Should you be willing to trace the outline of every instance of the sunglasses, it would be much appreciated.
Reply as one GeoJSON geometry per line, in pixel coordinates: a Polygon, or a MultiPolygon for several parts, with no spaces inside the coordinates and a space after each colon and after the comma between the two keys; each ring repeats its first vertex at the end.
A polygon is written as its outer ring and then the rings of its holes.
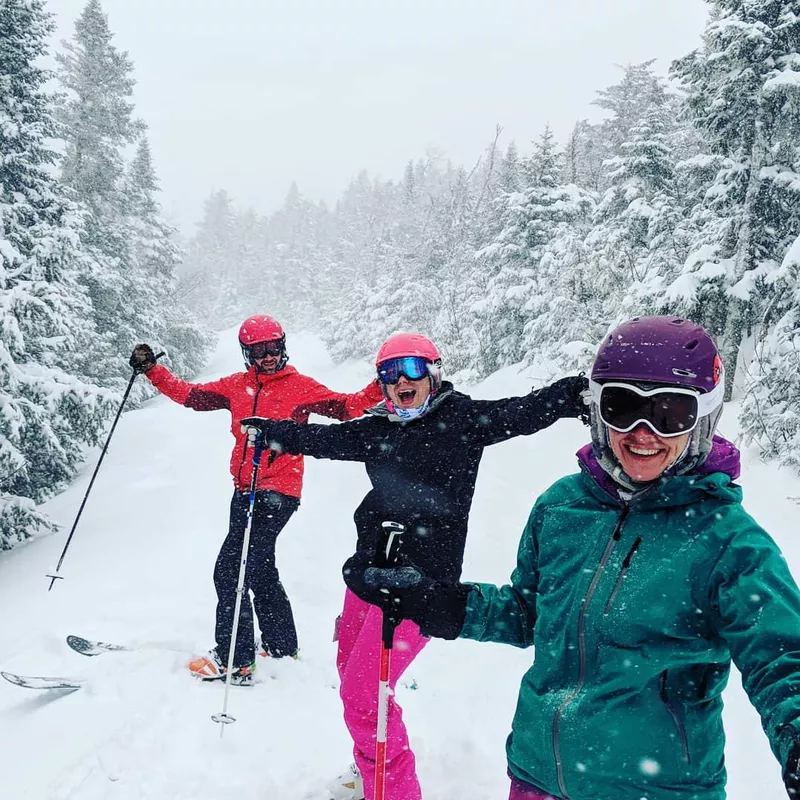
{"type": "Polygon", "coordinates": [[[658,387],[651,389],[642,389],[633,384],[613,382],[599,384],[590,380],[590,387],[593,399],[598,408],[601,421],[610,428],[620,433],[627,433],[643,423],[659,436],[669,438],[689,433],[694,430],[700,418],[709,414],[720,404],[724,387],[721,381],[710,393],[702,393],[692,389],[676,387],[658,387]]]}
{"type": "Polygon", "coordinates": [[[381,363],[377,369],[379,379],[382,384],[389,385],[396,384],[399,380],[401,376],[405,376],[408,380],[418,380],[429,375],[428,362],[425,358],[410,356],[396,358],[390,359],[381,363]]]}
{"type": "Polygon", "coordinates": [[[259,360],[265,357],[276,357],[281,355],[284,350],[284,343],[280,340],[257,343],[249,346],[248,350],[251,358],[254,360],[259,360]]]}

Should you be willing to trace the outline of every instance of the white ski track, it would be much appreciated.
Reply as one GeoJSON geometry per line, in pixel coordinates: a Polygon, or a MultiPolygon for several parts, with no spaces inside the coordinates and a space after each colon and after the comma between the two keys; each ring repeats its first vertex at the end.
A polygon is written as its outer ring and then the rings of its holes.
{"type": "Polygon", "coordinates": [[[19,687],[37,690],[58,690],[68,693],[81,688],[84,683],[83,679],[64,678],[60,677],[30,676],[25,676],[0,670],[0,675],[9,682],[19,687]]]}

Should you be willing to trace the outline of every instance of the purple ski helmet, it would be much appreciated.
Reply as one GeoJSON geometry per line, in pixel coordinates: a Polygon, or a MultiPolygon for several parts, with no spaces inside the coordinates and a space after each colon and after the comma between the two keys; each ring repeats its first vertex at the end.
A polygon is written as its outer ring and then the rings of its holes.
{"type": "Polygon", "coordinates": [[[591,379],[598,383],[617,380],[672,385],[696,389],[704,393],[713,391],[723,378],[722,360],[713,341],[702,326],[683,318],[672,316],[635,317],[623,323],[607,334],[600,346],[592,368],[591,379]]]}

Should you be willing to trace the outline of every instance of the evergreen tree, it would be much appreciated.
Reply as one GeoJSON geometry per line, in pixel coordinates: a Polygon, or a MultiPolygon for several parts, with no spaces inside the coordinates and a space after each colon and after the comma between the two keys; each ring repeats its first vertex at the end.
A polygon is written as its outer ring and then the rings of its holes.
{"type": "Polygon", "coordinates": [[[212,327],[219,329],[232,325],[241,316],[235,280],[236,226],[236,216],[229,197],[225,191],[215,191],[204,202],[202,219],[198,224],[196,233],[189,243],[186,262],[181,274],[180,293],[197,316],[208,321],[212,327]]]}
{"type": "Polygon", "coordinates": [[[81,447],[96,443],[111,397],[85,378],[93,331],[90,302],[77,280],[82,268],[79,238],[82,232],[80,214],[52,173],[57,158],[47,143],[55,133],[51,99],[42,89],[49,76],[36,64],[45,53],[52,24],[40,0],[0,0],[0,476],[0,550],[50,524],[34,506],[69,481],[82,459],[81,447]]]}
{"type": "Polygon", "coordinates": [[[654,105],[645,111],[639,123],[630,127],[630,140],[620,143],[618,156],[606,162],[608,188],[597,208],[594,228],[587,239],[597,291],[603,295],[607,312],[614,316],[647,313],[662,310],[664,288],[681,265],[673,236],[681,218],[676,196],[675,168],[666,132],[668,122],[666,105],[654,105]]]}
{"type": "Polygon", "coordinates": [[[124,183],[122,218],[128,230],[126,283],[138,333],[166,350],[168,364],[179,374],[190,376],[196,374],[203,365],[212,344],[211,330],[194,318],[178,296],[177,268],[183,256],[175,240],[176,230],[164,220],[157,197],[159,187],[147,138],[142,136],[124,183]]]}
{"type": "Polygon", "coordinates": [[[765,457],[800,470],[800,238],[798,238],[787,254],[781,267],[775,275],[775,294],[764,324],[765,334],[758,343],[749,376],[748,390],[742,402],[740,420],[745,441],[757,443],[765,457]]]}
{"type": "Polygon", "coordinates": [[[800,228],[799,178],[795,170],[800,119],[800,86],[797,53],[800,48],[800,21],[794,0],[714,0],[712,16],[704,35],[704,46],[672,65],[674,74],[682,80],[695,123],[705,135],[712,152],[726,159],[702,205],[693,211],[698,229],[692,262],[697,314],[719,337],[727,370],[727,389],[730,396],[740,346],[763,314],[770,299],[771,277],[800,228]]]}
{"type": "Polygon", "coordinates": [[[98,0],[89,0],[76,23],[73,41],[61,43],[65,51],[55,56],[60,67],[58,77],[69,94],[60,109],[61,135],[66,143],[62,167],[62,179],[73,191],[85,212],[86,223],[82,241],[93,262],[82,277],[92,301],[96,326],[105,343],[109,359],[100,368],[100,377],[110,383],[122,383],[127,372],[127,359],[131,346],[149,332],[137,322],[146,298],[141,296],[141,276],[135,273],[134,257],[129,247],[125,192],[125,149],[136,142],[144,129],[143,124],[134,118],[132,64],[126,53],[118,51],[112,44],[113,37],[98,0]]]}

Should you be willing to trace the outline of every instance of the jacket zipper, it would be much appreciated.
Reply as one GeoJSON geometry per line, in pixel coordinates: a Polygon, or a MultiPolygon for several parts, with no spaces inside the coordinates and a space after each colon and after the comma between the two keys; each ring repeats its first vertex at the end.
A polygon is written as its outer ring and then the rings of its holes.
{"type": "MultiPolygon", "coordinates": [[[[255,394],[251,416],[257,416],[257,406],[258,398],[263,386],[256,376],[258,384],[258,388],[255,394]]],[[[241,474],[242,469],[246,460],[247,450],[247,443],[245,443],[238,472],[238,479],[239,485],[242,485],[241,474]]]]}
{"type": "Polygon", "coordinates": [[[673,704],[670,702],[666,692],[666,683],[669,670],[665,670],[661,673],[659,687],[659,695],[662,702],[670,714],[676,727],[681,742],[684,760],[686,764],[690,764],[691,762],[688,746],[688,741],[685,729],[681,721],[673,704]]]}
{"type": "Polygon", "coordinates": [[[567,708],[581,692],[585,682],[587,669],[585,627],[587,609],[596,590],[611,554],[621,537],[621,530],[629,511],[629,506],[624,506],[613,531],[606,545],[595,573],[583,599],[578,619],[579,672],[578,680],[574,689],[562,702],[554,716],[552,731],[552,742],[557,774],[557,779],[560,792],[564,800],[568,800],[563,767],[558,739],[560,720],[567,708]]]}
{"type": "Polygon", "coordinates": [[[604,615],[608,615],[615,599],[630,567],[631,561],[642,541],[641,535],[634,542],[630,550],[623,561],[619,575],[605,607],[604,611],[604,615]]]}

